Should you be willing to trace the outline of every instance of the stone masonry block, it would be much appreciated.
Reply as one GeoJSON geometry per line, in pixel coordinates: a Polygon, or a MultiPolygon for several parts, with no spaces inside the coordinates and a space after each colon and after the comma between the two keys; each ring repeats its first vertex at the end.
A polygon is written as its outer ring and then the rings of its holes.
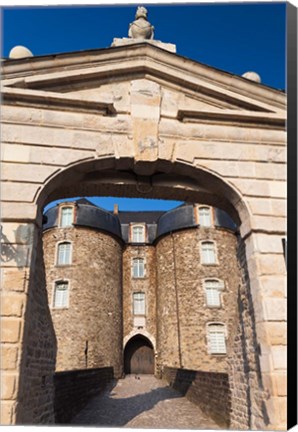
{"type": "Polygon", "coordinates": [[[2,372],[1,377],[1,399],[4,400],[10,400],[15,398],[16,396],[16,375],[12,375],[7,373],[2,372]]]}
{"type": "Polygon", "coordinates": [[[1,414],[0,421],[1,425],[11,425],[13,420],[13,413],[14,403],[10,401],[1,401],[1,414]]]}
{"type": "Polygon", "coordinates": [[[2,195],[1,197],[3,201],[18,202],[33,202],[35,196],[37,192],[39,186],[38,184],[24,183],[5,182],[5,184],[2,184],[2,195]]]}
{"type": "Polygon", "coordinates": [[[32,224],[27,224],[7,223],[3,223],[2,226],[2,234],[5,238],[5,243],[9,242],[13,244],[31,244],[32,242],[33,237],[34,225],[32,224]]]}
{"type": "Polygon", "coordinates": [[[286,299],[280,297],[276,298],[269,297],[265,297],[263,301],[265,306],[266,316],[269,321],[286,321],[286,299]]]}
{"type": "Polygon", "coordinates": [[[27,279],[26,272],[22,270],[14,269],[16,270],[7,269],[3,269],[2,272],[2,290],[7,291],[25,291],[27,284],[27,279]]]}
{"type": "Polygon", "coordinates": [[[287,341],[287,331],[286,322],[281,322],[279,321],[275,322],[271,322],[265,321],[267,322],[257,322],[256,327],[258,337],[265,341],[269,345],[286,345],[287,341]]]}
{"type": "Polygon", "coordinates": [[[269,276],[262,276],[259,278],[259,282],[260,290],[263,296],[267,297],[282,297],[282,298],[286,297],[287,293],[287,283],[286,278],[285,276],[281,276],[273,275],[272,276],[268,275],[269,276]]]}
{"type": "Polygon", "coordinates": [[[1,316],[15,316],[20,317],[22,314],[25,298],[25,296],[20,294],[3,292],[2,296],[1,297],[1,316]]]}
{"type": "Polygon", "coordinates": [[[286,269],[285,265],[285,261],[283,255],[279,254],[268,254],[264,255],[258,255],[254,258],[256,258],[256,264],[258,269],[259,275],[281,275],[285,274],[286,269]]]}
{"type": "Polygon", "coordinates": [[[2,318],[1,323],[1,340],[2,342],[6,342],[15,343],[19,341],[21,328],[21,320],[20,320],[16,318],[2,318]]]}
{"type": "Polygon", "coordinates": [[[6,243],[2,243],[2,256],[6,260],[2,263],[2,267],[17,267],[21,269],[30,265],[31,247],[24,245],[17,245],[6,243]]]}
{"type": "Polygon", "coordinates": [[[273,366],[275,370],[281,369],[279,370],[286,370],[287,364],[287,347],[285,346],[272,346],[271,349],[272,352],[273,366]]]}
{"type": "Polygon", "coordinates": [[[8,220],[12,220],[17,221],[18,219],[23,221],[25,219],[34,221],[36,217],[37,211],[37,207],[35,203],[23,203],[23,201],[21,207],[18,202],[4,202],[2,203],[1,204],[1,213],[2,221],[8,220]],[[13,219],[12,217],[13,214],[13,219]]]}
{"type": "Polygon", "coordinates": [[[15,370],[17,367],[18,357],[18,353],[19,351],[17,347],[14,347],[8,346],[4,344],[1,349],[1,369],[15,370]]]}
{"type": "MultiPolygon", "coordinates": [[[[29,146],[14,144],[3,143],[2,146],[1,157],[3,161],[14,162],[29,162],[30,158],[30,152],[31,150],[29,146]]],[[[2,137],[3,142],[4,142],[4,138],[2,137]]]]}

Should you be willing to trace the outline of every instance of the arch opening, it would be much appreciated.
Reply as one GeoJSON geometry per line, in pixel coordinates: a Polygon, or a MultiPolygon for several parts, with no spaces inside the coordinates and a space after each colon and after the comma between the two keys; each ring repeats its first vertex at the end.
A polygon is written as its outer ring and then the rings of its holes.
{"type": "Polygon", "coordinates": [[[127,343],[124,350],[124,374],[154,374],[154,350],[152,345],[148,338],[142,335],[138,334],[130,339],[127,343]]]}

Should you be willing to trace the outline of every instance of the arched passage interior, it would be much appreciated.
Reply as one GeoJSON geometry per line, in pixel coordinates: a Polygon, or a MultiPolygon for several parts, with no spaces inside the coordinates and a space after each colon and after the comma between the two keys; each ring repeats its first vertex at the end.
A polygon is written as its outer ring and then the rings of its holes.
{"type": "Polygon", "coordinates": [[[150,341],[145,337],[141,335],[136,335],[128,341],[125,347],[124,354],[124,374],[154,374],[154,352],[153,347],[150,341]]]}

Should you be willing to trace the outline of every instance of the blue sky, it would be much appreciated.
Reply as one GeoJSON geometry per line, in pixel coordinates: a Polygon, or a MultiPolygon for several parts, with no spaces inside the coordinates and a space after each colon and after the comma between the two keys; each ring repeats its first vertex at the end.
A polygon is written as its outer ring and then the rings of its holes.
{"type": "MultiPolygon", "coordinates": [[[[263,84],[280,89],[285,89],[286,3],[248,3],[211,4],[197,4],[147,5],[149,21],[155,26],[155,39],[176,44],[178,54],[226,71],[239,75],[249,71],[255,71],[261,76],[263,84]]],[[[114,37],[127,37],[129,23],[134,20],[136,5],[94,6],[65,6],[2,7],[2,56],[7,57],[11,48],[17,45],[25,45],[36,55],[40,55],[109,47],[114,37]]]]}

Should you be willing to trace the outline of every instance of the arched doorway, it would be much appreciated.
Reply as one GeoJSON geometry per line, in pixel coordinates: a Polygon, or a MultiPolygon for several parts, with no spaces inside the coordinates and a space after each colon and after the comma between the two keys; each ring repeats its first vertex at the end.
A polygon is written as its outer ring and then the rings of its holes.
{"type": "Polygon", "coordinates": [[[125,374],[154,374],[154,352],[153,347],[149,340],[143,336],[137,335],[131,339],[127,344],[124,351],[124,370],[125,374]]]}

